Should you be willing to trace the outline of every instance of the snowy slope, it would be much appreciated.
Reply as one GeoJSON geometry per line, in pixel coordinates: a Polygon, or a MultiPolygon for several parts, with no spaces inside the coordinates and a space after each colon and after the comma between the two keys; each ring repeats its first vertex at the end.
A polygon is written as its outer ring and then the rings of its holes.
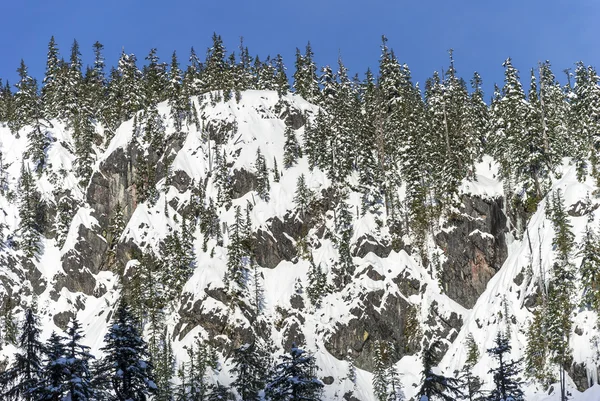
{"type": "MultiPolygon", "coordinates": [[[[325,399],[340,399],[348,393],[361,400],[374,401],[369,371],[358,369],[356,383],[347,379],[349,364],[328,351],[328,342],[342,326],[352,324],[358,309],[383,314],[390,305],[407,305],[417,310],[417,321],[425,334],[430,335],[438,329],[429,322],[432,308],[444,319],[462,321],[462,327],[448,329],[443,337],[449,348],[440,365],[441,370],[450,373],[461,369],[466,359],[464,341],[469,332],[473,334],[482,356],[474,371],[490,385],[489,369],[492,363],[485,351],[506,322],[501,316],[507,308],[515,320],[509,324],[515,360],[524,354],[525,332],[532,315],[524,305],[526,297],[534,292],[540,277],[548,277],[552,259],[552,224],[545,218],[545,199],[529,223],[524,238],[516,239],[509,234],[508,257],[471,310],[467,309],[445,295],[433,267],[423,266],[420,256],[403,249],[381,257],[372,252],[354,259],[356,270],[352,282],[339,291],[327,295],[318,309],[307,298],[309,259],[282,260],[275,268],[258,267],[265,291],[263,316],[276,356],[285,351],[285,345],[292,337],[301,339],[303,347],[315,354],[321,378],[334,377],[332,383],[325,386],[325,399]],[[409,293],[398,285],[398,278],[418,283],[417,288],[409,293]],[[515,278],[531,264],[532,276],[516,285],[515,278]],[[363,294],[378,294],[378,305],[363,294]],[[296,299],[302,299],[303,307],[297,307],[296,299]]],[[[233,208],[217,210],[220,224],[228,227],[233,224],[235,206],[254,205],[250,214],[252,231],[267,230],[272,219],[284,220],[293,209],[297,178],[304,173],[309,188],[318,194],[331,185],[325,173],[317,169],[311,171],[305,156],[295,167],[282,171],[285,122],[275,106],[279,100],[276,93],[265,91],[246,91],[239,101],[210,103],[209,97],[192,99],[203,125],[184,125],[182,147],[174,151],[170,172],[184,174],[191,182],[200,183],[208,179],[206,198],[217,198],[217,189],[210,170],[215,139],[208,140],[206,126],[236,125],[219,149],[227,154],[230,171],[253,171],[258,147],[265,157],[268,168],[272,170],[275,159],[283,174],[279,182],[271,181],[270,202],[262,201],[253,189],[233,200],[233,208]]],[[[82,189],[73,173],[74,147],[70,131],[62,124],[54,122],[48,130],[53,140],[48,152],[51,163],[37,181],[42,197],[50,204],[56,204],[57,194],[68,191],[80,206],[73,217],[64,246],[60,249],[52,236],[43,240],[43,252],[34,266],[45,285],[40,288],[23,279],[30,268],[19,262],[13,267],[0,270],[6,278],[0,288],[0,296],[8,293],[19,299],[19,312],[27,305],[37,303],[45,338],[58,329],[56,316],[62,313],[76,313],[87,333],[86,342],[98,356],[107,328],[107,320],[121,290],[114,271],[88,269],[95,280],[93,293],[72,292],[57,283],[61,275],[70,275],[63,268],[64,256],[80,253],[81,227],[102,236],[102,220],[90,204],[87,189],[82,189]]],[[[240,332],[250,329],[252,322],[240,307],[232,309],[213,295],[215,289],[223,288],[227,257],[227,232],[221,247],[212,238],[203,252],[203,233],[196,227],[194,241],[197,268],[183,288],[180,299],[169,308],[167,318],[169,333],[175,333],[173,345],[178,363],[188,359],[185,347],[192,344],[196,336],[208,340],[214,333],[207,325],[190,323],[190,315],[204,317],[211,315],[240,332]]],[[[134,244],[141,249],[158,251],[159,243],[171,232],[181,230],[181,219],[176,217],[190,202],[191,188],[181,191],[173,185],[167,188],[164,178],[156,184],[160,196],[154,204],[147,202],[132,205],[133,211],[119,240],[123,244],[134,244]]],[[[3,153],[11,190],[15,192],[27,145],[26,126],[18,136],[0,126],[0,148],[3,153]]],[[[496,178],[497,167],[490,157],[477,165],[476,180],[464,182],[460,190],[467,195],[491,200],[503,197],[502,183],[496,178]]],[[[584,333],[571,339],[576,362],[597,363],[595,350],[590,346],[596,317],[588,311],[576,315],[575,325],[584,333]]],[[[103,168],[117,152],[125,150],[138,139],[131,120],[123,123],[105,149],[98,148],[94,174],[104,174],[103,168]]],[[[578,183],[572,166],[565,160],[561,179],[555,182],[552,190],[561,189],[566,196],[567,208],[595,190],[592,182],[578,183]]],[[[402,357],[396,364],[407,397],[413,397],[418,391],[421,367],[420,350],[402,357]]],[[[367,233],[378,239],[386,236],[386,232],[378,233],[373,215],[357,216],[355,211],[360,207],[360,193],[350,192],[348,202],[354,218],[354,244],[367,233]]],[[[338,254],[332,239],[318,233],[314,226],[306,237],[318,238],[319,246],[312,249],[312,259],[330,273],[338,254]]],[[[5,237],[17,233],[19,221],[17,202],[6,193],[0,197],[0,223],[6,224],[5,237]]],[[[284,100],[292,110],[313,117],[318,109],[295,95],[287,95],[284,100]]],[[[546,396],[544,390],[528,384],[528,399],[536,401],[554,401],[558,395],[546,396]]],[[[575,401],[599,400],[600,387],[596,385],[582,394],[572,389],[575,401]]],[[[213,380],[228,384],[230,361],[226,353],[221,353],[221,371],[213,380]]],[[[166,118],[166,137],[176,135],[167,103],[159,104],[159,113],[166,118]]],[[[579,241],[587,217],[572,217],[571,223],[579,241]]],[[[22,253],[6,246],[0,253],[3,260],[18,260],[22,253]]],[[[226,349],[239,345],[237,336],[221,334],[219,339],[226,349]]],[[[428,256],[441,251],[429,237],[428,256]]],[[[332,229],[333,219],[326,213],[323,224],[325,229],[332,229]]],[[[5,347],[0,353],[7,358],[14,352],[14,347],[5,347]]],[[[304,131],[302,127],[295,131],[300,143],[304,131]]],[[[357,177],[350,177],[351,185],[357,177]]]]}

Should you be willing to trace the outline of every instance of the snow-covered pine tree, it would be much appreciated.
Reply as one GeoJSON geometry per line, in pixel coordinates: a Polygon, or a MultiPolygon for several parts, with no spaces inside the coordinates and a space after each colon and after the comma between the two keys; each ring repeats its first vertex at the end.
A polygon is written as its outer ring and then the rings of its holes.
{"type": "Polygon", "coordinates": [[[304,56],[302,55],[299,49],[296,49],[296,53],[295,72],[293,76],[294,80],[293,86],[295,93],[310,102],[317,103],[320,96],[319,85],[317,77],[317,68],[313,59],[314,55],[309,41],[306,47],[304,56]]]}
{"type": "Polygon", "coordinates": [[[100,349],[105,353],[100,374],[104,382],[108,383],[112,396],[120,400],[143,401],[156,392],[156,385],[153,378],[153,368],[149,361],[147,346],[137,328],[139,324],[131,312],[127,303],[122,298],[116,308],[112,322],[104,339],[106,344],[100,349]]]}
{"type": "Polygon", "coordinates": [[[373,370],[373,377],[372,381],[373,389],[375,397],[378,401],[387,401],[388,393],[388,378],[386,372],[386,363],[384,359],[383,345],[380,341],[376,341],[374,345],[373,370]]]}
{"type": "Polygon", "coordinates": [[[49,40],[45,75],[43,82],[43,86],[41,92],[41,99],[44,111],[44,116],[48,119],[56,118],[58,114],[57,108],[58,104],[59,89],[57,79],[59,71],[58,49],[53,35],[49,40]]]}
{"type": "Polygon", "coordinates": [[[314,195],[308,187],[306,183],[306,178],[303,173],[298,177],[294,199],[295,204],[298,209],[299,216],[298,217],[302,220],[308,211],[310,205],[313,200],[314,195]]]}
{"type": "Polygon", "coordinates": [[[227,247],[228,251],[227,271],[224,280],[229,295],[233,298],[238,301],[247,293],[247,282],[248,271],[246,263],[247,256],[244,248],[242,232],[244,223],[244,219],[241,212],[241,208],[237,205],[235,212],[234,222],[229,229],[229,243],[227,247]]]}
{"type": "Polygon", "coordinates": [[[264,200],[268,202],[270,197],[269,193],[270,189],[269,175],[265,157],[262,154],[260,148],[257,149],[256,158],[255,165],[254,165],[257,177],[257,192],[259,197],[264,200]]]}
{"type": "Polygon", "coordinates": [[[515,401],[524,401],[524,395],[521,389],[522,383],[518,377],[520,361],[508,361],[506,353],[510,353],[511,349],[509,340],[499,330],[495,340],[495,346],[487,350],[487,353],[497,360],[498,366],[489,372],[492,373],[495,387],[487,397],[487,401],[498,401],[511,399],[515,401]]]}
{"type": "Polygon", "coordinates": [[[284,134],[285,138],[284,151],[284,168],[287,169],[297,164],[298,159],[303,156],[302,155],[301,149],[294,130],[291,125],[287,125],[284,134]]]}
{"type": "Polygon", "coordinates": [[[310,301],[317,308],[321,307],[321,302],[322,298],[326,295],[329,290],[329,287],[327,283],[327,276],[324,271],[320,263],[318,264],[315,263],[311,254],[310,259],[310,265],[308,273],[308,285],[306,290],[310,301]]]}
{"type": "Polygon", "coordinates": [[[64,338],[59,335],[54,331],[45,344],[44,353],[44,362],[42,374],[42,379],[39,386],[35,391],[35,395],[39,401],[63,400],[67,392],[68,385],[66,381],[68,369],[65,354],[65,349],[64,338]]]}
{"type": "Polygon", "coordinates": [[[481,398],[482,394],[481,388],[483,384],[480,378],[473,374],[473,368],[478,361],[479,361],[480,355],[477,343],[475,341],[473,334],[470,332],[466,339],[465,344],[467,351],[467,357],[461,373],[462,375],[461,379],[465,385],[465,397],[470,401],[475,401],[481,398]]]}
{"type": "Polygon", "coordinates": [[[317,401],[321,400],[322,389],[324,385],[316,376],[316,371],[315,358],[302,349],[293,344],[288,356],[286,353],[278,358],[282,361],[274,367],[273,375],[267,383],[265,392],[267,400],[272,401],[317,401]]]}
{"type": "Polygon", "coordinates": [[[64,379],[65,385],[65,394],[68,400],[75,401],[84,401],[93,400],[95,396],[95,390],[91,382],[92,376],[90,369],[91,360],[95,358],[90,352],[90,347],[80,343],[84,336],[78,319],[73,317],[67,329],[64,347],[65,369],[65,375],[64,379]]]}
{"type": "Polygon", "coordinates": [[[267,367],[265,361],[266,356],[261,351],[257,343],[255,342],[251,344],[245,344],[234,350],[233,361],[233,365],[231,372],[233,375],[232,387],[235,388],[242,401],[259,401],[261,398],[261,393],[265,386],[267,367]]]}
{"type": "Polygon", "coordinates": [[[19,209],[20,223],[19,221],[20,247],[28,258],[36,257],[40,250],[40,237],[44,221],[43,205],[40,193],[37,191],[34,179],[28,167],[23,163],[21,167],[21,176],[19,182],[19,192],[20,196],[19,209]]]}
{"type": "Polygon", "coordinates": [[[424,350],[422,358],[423,368],[422,375],[423,377],[421,387],[418,393],[418,399],[421,401],[433,401],[437,400],[448,401],[453,401],[458,397],[463,397],[462,386],[458,379],[441,375],[433,372],[433,366],[435,358],[434,354],[440,343],[436,341],[424,350]]]}
{"type": "Polygon", "coordinates": [[[37,81],[29,75],[26,64],[22,59],[20,65],[17,71],[19,78],[19,82],[15,85],[17,90],[14,96],[14,117],[12,120],[11,129],[14,132],[26,125],[30,125],[37,121],[41,116],[41,105],[38,96],[38,90],[37,81]]]}
{"type": "Polygon", "coordinates": [[[41,388],[43,367],[42,360],[44,345],[39,339],[41,331],[38,320],[32,309],[25,310],[25,318],[21,328],[21,333],[19,337],[18,346],[20,351],[15,354],[12,365],[6,370],[0,374],[0,393],[5,400],[18,401],[38,401],[36,391],[41,388]]]}
{"type": "Polygon", "coordinates": [[[600,313],[600,286],[597,284],[600,283],[600,240],[597,233],[592,226],[594,219],[594,212],[588,212],[588,219],[582,241],[579,247],[578,254],[582,257],[579,269],[579,274],[582,285],[582,293],[581,306],[589,308],[600,313]]]}

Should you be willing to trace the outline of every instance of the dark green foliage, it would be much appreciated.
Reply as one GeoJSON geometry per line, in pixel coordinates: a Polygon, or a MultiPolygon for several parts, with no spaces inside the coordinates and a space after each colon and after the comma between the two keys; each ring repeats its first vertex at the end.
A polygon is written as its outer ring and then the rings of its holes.
{"type": "Polygon", "coordinates": [[[323,385],[321,381],[316,378],[316,371],[315,358],[307,353],[303,350],[293,345],[289,355],[285,354],[280,356],[281,362],[276,365],[271,378],[267,384],[265,392],[267,400],[276,401],[316,401],[321,400],[321,396],[323,385]]]}
{"type": "Polygon", "coordinates": [[[28,167],[22,164],[21,169],[21,176],[19,182],[19,191],[20,195],[19,210],[20,221],[19,226],[20,240],[20,246],[26,257],[30,258],[37,257],[40,250],[40,236],[43,229],[45,217],[44,214],[44,206],[42,202],[40,193],[37,190],[34,179],[28,167]]]}
{"type": "Polygon", "coordinates": [[[298,210],[299,218],[302,219],[304,218],[306,212],[308,212],[310,204],[313,200],[314,196],[313,192],[309,189],[306,183],[306,179],[304,174],[301,174],[297,180],[296,193],[295,191],[294,202],[298,210]]]}
{"type": "Polygon", "coordinates": [[[234,223],[229,230],[229,243],[227,247],[228,251],[227,271],[224,279],[228,292],[233,298],[238,299],[245,295],[248,289],[248,268],[247,263],[248,259],[247,250],[244,245],[243,229],[244,227],[244,219],[241,213],[241,209],[239,206],[235,208],[235,219],[234,223]]]}
{"type": "Polygon", "coordinates": [[[508,361],[506,354],[510,352],[511,348],[509,340],[499,332],[496,338],[494,347],[486,350],[492,357],[497,360],[498,367],[490,370],[490,373],[492,373],[495,387],[491,392],[487,398],[488,401],[494,401],[507,400],[507,397],[511,397],[516,401],[524,401],[524,395],[521,389],[521,380],[517,377],[519,370],[520,361],[508,361]]]}
{"type": "Polygon", "coordinates": [[[295,165],[300,157],[302,157],[302,152],[296,136],[295,132],[291,126],[286,126],[285,133],[284,133],[286,140],[284,146],[284,168],[287,169],[295,165]]]}
{"type": "Polygon", "coordinates": [[[107,385],[112,396],[121,401],[129,400],[134,401],[143,401],[156,392],[156,385],[153,380],[153,367],[149,361],[148,349],[137,328],[139,324],[131,312],[129,307],[125,301],[121,300],[118,305],[107,334],[104,339],[106,344],[101,348],[105,355],[100,373],[102,379],[107,385]]]}
{"type": "Polygon", "coordinates": [[[261,351],[256,342],[249,344],[245,344],[234,351],[233,360],[233,366],[231,372],[233,376],[232,387],[235,388],[242,401],[257,401],[261,399],[260,394],[261,390],[265,387],[267,369],[266,356],[261,351]]]}
{"type": "Polygon", "coordinates": [[[42,361],[44,346],[39,339],[41,330],[37,318],[31,308],[25,311],[25,317],[18,342],[19,351],[15,355],[14,361],[11,366],[0,375],[0,386],[3,399],[10,400],[15,400],[33,401],[38,399],[37,393],[42,385],[42,374],[43,370],[42,361]]]}
{"type": "Polygon", "coordinates": [[[270,190],[270,186],[268,170],[265,157],[261,153],[260,149],[258,147],[256,156],[255,167],[257,178],[257,192],[259,197],[264,200],[268,202],[270,198],[269,192],[270,190]]]}
{"type": "Polygon", "coordinates": [[[316,265],[311,256],[309,271],[308,272],[308,283],[307,294],[311,302],[315,307],[319,308],[321,305],[321,300],[329,291],[329,286],[327,283],[327,275],[323,270],[321,264],[316,265]]]}
{"type": "Polygon", "coordinates": [[[418,394],[418,397],[427,397],[426,399],[430,401],[439,400],[448,401],[452,401],[459,397],[463,396],[460,380],[453,378],[444,376],[433,372],[433,365],[435,358],[434,352],[435,353],[439,343],[435,342],[433,344],[424,350],[422,358],[423,368],[422,375],[423,377],[421,387],[418,394]]]}
{"type": "Polygon", "coordinates": [[[480,356],[479,349],[471,332],[467,337],[465,344],[467,351],[467,360],[466,360],[462,370],[462,380],[465,385],[465,394],[469,401],[481,400],[482,394],[481,388],[483,384],[480,377],[473,375],[472,369],[479,360],[480,356]]]}

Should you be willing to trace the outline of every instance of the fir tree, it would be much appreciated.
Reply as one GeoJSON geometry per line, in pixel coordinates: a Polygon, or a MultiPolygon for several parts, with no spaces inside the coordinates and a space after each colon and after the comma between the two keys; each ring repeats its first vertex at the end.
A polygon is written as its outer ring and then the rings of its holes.
{"type": "Polygon", "coordinates": [[[284,168],[287,169],[295,165],[300,157],[302,157],[302,154],[300,146],[297,140],[295,132],[291,126],[286,126],[285,133],[284,133],[286,140],[284,146],[284,168]]]}
{"type": "Polygon", "coordinates": [[[312,304],[318,309],[321,305],[321,301],[324,295],[328,292],[329,288],[327,281],[327,275],[323,270],[320,263],[317,266],[311,256],[310,261],[310,265],[308,273],[308,281],[307,294],[312,304]]]}
{"type": "Polygon", "coordinates": [[[40,194],[35,187],[34,179],[29,169],[22,163],[21,170],[21,175],[19,183],[20,200],[19,209],[19,214],[20,218],[19,229],[21,240],[20,245],[24,252],[26,257],[30,258],[37,257],[40,250],[40,236],[43,226],[43,207],[40,194]]]}
{"type": "Polygon", "coordinates": [[[247,257],[243,244],[242,232],[244,221],[241,213],[241,209],[238,205],[235,210],[235,219],[234,224],[230,227],[229,236],[227,269],[225,280],[226,285],[229,294],[238,299],[242,297],[247,292],[247,278],[248,272],[246,264],[247,257]]]}
{"type": "Polygon", "coordinates": [[[498,401],[512,399],[515,401],[524,401],[524,396],[521,388],[521,381],[517,378],[520,361],[507,361],[507,355],[511,350],[510,341],[499,332],[498,333],[495,342],[495,346],[486,351],[497,361],[499,367],[489,370],[492,373],[495,387],[486,399],[490,401],[498,401]]]}
{"type": "Polygon", "coordinates": [[[65,357],[65,349],[64,338],[53,332],[45,345],[44,354],[43,378],[38,389],[35,392],[38,399],[46,401],[63,400],[67,392],[67,385],[66,381],[68,370],[67,361],[65,357]]]}
{"type": "Polygon", "coordinates": [[[463,397],[460,381],[454,378],[444,376],[433,372],[433,366],[435,358],[434,353],[439,345],[439,342],[435,342],[425,350],[422,357],[423,367],[422,376],[423,374],[422,384],[417,397],[422,401],[431,401],[435,400],[452,401],[457,397],[463,397]]]}
{"type": "Polygon", "coordinates": [[[306,179],[304,174],[302,174],[298,177],[294,199],[294,203],[295,203],[299,213],[299,218],[303,219],[305,215],[308,211],[310,205],[313,200],[313,193],[308,187],[306,183],[306,179]]]}
{"type": "Polygon", "coordinates": [[[149,361],[147,346],[137,329],[138,323],[132,314],[129,307],[125,301],[121,300],[118,305],[114,315],[112,323],[105,337],[105,345],[101,349],[105,354],[103,361],[103,368],[101,374],[104,381],[109,383],[110,390],[116,399],[122,401],[142,401],[147,399],[149,395],[156,393],[156,385],[153,380],[153,368],[149,361]]]}
{"type": "Polygon", "coordinates": [[[265,357],[261,353],[256,342],[252,344],[245,344],[234,351],[233,360],[234,365],[231,370],[233,375],[232,387],[235,388],[242,401],[257,401],[261,399],[260,394],[265,385],[267,367],[265,365],[265,357]]]}
{"type": "Polygon", "coordinates": [[[277,401],[287,400],[292,401],[317,401],[321,399],[321,395],[323,383],[315,377],[315,358],[293,344],[291,349],[289,355],[280,355],[281,362],[275,366],[273,376],[267,384],[265,393],[268,400],[277,401]]]}
{"type": "Polygon", "coordinates": [[[473,368],[479,360],[480,356],[479,349],[471,332],[466,339],[465,345],[467,350],[467,358],[462,370],[462,379],[466,386],[466,395],[469,401],[474,401],[480,399],[482,394],[480,390],[483,384],[478,376],[473,375],[473,368]]]}
{"type": "Polygon", "coordinates": [[[90,351],[90,347],[82,344],[81,341],[83,337],[81,326],[77,318],[73,318],[70,323],[66,332],[67,336],[64,346],[64,350],[66,374],[64,379],[67,399],[74,401],[86,401],[94,399],[95,391],[91,383],[92,377],[90,370],[90,361],[94,358],[90,351]]]}
{"type": "Polygon", "coordinates": [[[255,165],[255,168],[257,176],[257,191],[260,198],[268,202],[270,197],[269,193],[270,189],[269,176],[265,158],[261,152],[259,147],[257,150],[255,165]]]}
{"type": "Polygon", "coordinates": [[[39,339],[41,330],[39,326],[38,320],[31,309],[25,310],[25,319],[21,328],[21,332],[18,343],[19,351],[15,355],[13,364],[0,375],[0,383],[3,399],[10,400],[16,400],[33,401],[38,399],[36,392],[41,388],[42,382],[42,374],[43,370],[42,361],[44,346],[39,339]]]}
{"type": "Polygon", "coordinates": [[[600,311],[600,241],[596,232],[591,226],[595,214],[589,213],[584,235],[578,253],[582,256],[581,263],[579,267],[579,274],[581,278],[582,288],[583,293],[581,302],[582,306],[588,307],[598,312],[600,311]]]}

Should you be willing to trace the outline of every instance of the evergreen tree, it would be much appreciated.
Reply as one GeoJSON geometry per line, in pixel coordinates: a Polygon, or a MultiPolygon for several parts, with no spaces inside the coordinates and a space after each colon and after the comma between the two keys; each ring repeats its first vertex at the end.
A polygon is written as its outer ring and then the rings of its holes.
{"type": "Polygon", "coordinates": [[[306,175],[302,174],[298,177],[294,199],[294,203],[295,203],[299,213],[299,218],[303,219],[305,215],[308,211],[310,205],[313,200],[314,195],[307,185],[305,176],[306,175]]]}
{"type": "Polygon", "coordinates": [[[233,375],[232,387],[235,388],[242,401],[257,401],[261,399],[260,394],[265,385],[266,375],[265,357],[261,353],[256,342],[252,344],[245,344],[234,351],[233,360],[234,365],[231,371],[233,375]]]}
{"type": "Polygon", "coordinates": [[[57,106],[59,105],[59,94],[58,77],[60,66],[58,56],[58,49],[53,35],[48,45],[48,49],[46,66],[46,70],[43,82],[43,86],[41,92],[41,100],[43,105],[45,117],[49,119],[56,118],[58,114],[57,106]]]}
{"type": "Polygon", "coordinates": [[[224,280],[229,294],[238,300],[247,292],[247,278],[248,272],[246,264],[247,257],[243,244],[242,232],[244,223],[241,209],[238,205],[235,209],[235,220],[229,231],[228,258],[226,275],[224,280]]]}
{"type": "Polygon", "coordinates": [[[272,379],[267,383],[265,394],[268,400],[277,401],[287,400],[292,401],[298,401],[303,400],[308,401],[312,400],[316,401],[321,399],[321,395],[323,383],[315,377],[315,358],[293,344],[291,349],[289,355],[280,355],[281,362],[275,366],[272,379]]]}
{"type": "Polygon", "coordinates": [[[306,47],[304,56],[301,54],[299,49],[296,49],[296,62],[295,64],[296,70],[293,77],[294,78],[294,82],[293,86],[296,93],[306,100],[314,103],[318,101],[320,95],[317,76],[317,69],[313,59],[314,55],[309,41],[306,47]]]}
{"type": "Polygon", "coordinates": [[[287,169],[293,166],[297,163],[298,158],[302,157],[302,152],[294,131],[291,126],[286,126],[285,132],[284,134],[286,139],[284,146],[284,168],[287,169]]]}
{"type": "Polygon", "coordinates": [[[269,193],[270,189],[269,176],[265,158],[258,147],[256,157],[255,166],[257,177],[257,191],[260,198],[268,202],[270,197],[269,193]]]}
{"type": "Polygon", "coordinates": [[[23,60],[21,60],[21,64],[17,71],[19,78],[19,82],[15,85],[17,90],[14,96],[14,132],[26,125],[33,125],[40,117],[40,104],[38,96],[38,89],[36,80],[28,75],[28,70],[23,60]]]}
{"type": "Polygon", "coordinates": [[[579,267],[579,274],[581,278],[582,292],[583,293],[581,302],[582,306],[588,307],[598,312],[600,311],[600,240],[596,232],[591,226],[595,215],[591,211],[588,215],[588,221],[586,225],[585,232],[579,247],[579,255],[582,256],[581,263],[579,267]]]}
{"type": "Polygon", "coordinates": [[[431,401],[435,400],[452,401],[457,397],[462,397],[461,383],[457,379],[441,375],[433,372],[433,365],[435,358],[434,353],[440,343],[436,342],[424,350],[422,358],[423,366],[422,374],[423,378],[422,384],[420,389],[418,395],[420,401],[431,401]]]}
{"type": "Polygon", "coordinates": [[[112,323],[104,339],[106,344],[101,349],[105,354],[101,374],[104,381],[108,383],[113,396],[120,401],[143,401],[156,392],[156,385],[153,380],[153,367],[148,361],[147,345],[139,333],[137,328],[139,324],[131,312],[129,307],[125,301],[121,300],[118,305],[114,315],[112,323]]]}
{"type": "Polygon", "coordinates": [[[466,386],[466,395],[469,401],[474,401],[480,399],[482,394],[480,390],[483,384],[478,376],[473,375],[472,369],[479,360],[480,356],[479,349],[471,332],[467,337],[465,345],[467,350],[467,360],[466,360],[462,370],[462,379],[466,386]]]}
{"type": "Polygon", "coordinates": [[[521,388],[521,381],[517,378],[520,361],[508,361],[506,354],[510,352],[511,348],[509,340],[503,336],[501,332],[498,332],[495,342],[495,346],[486,351],[498,362],[498,367],[490,370],[490,373],[492,373],[495,387],[486,399],[490,401],[497,401],[513,399],[515,401],[524,401],[524,396],[521,388]]]}
{"type": "Polygon", "coordinates": [[[378,340],[374,346],[374,363],[372,384],[375,396],[378,401],[387,401],[388,395],[387,391],[388,387],[388,378],[386,372],[386,364],[384,360],[384,355],[382,351],[382,345],[378,340]]]}
{"type": "Polygon", "coordinates": [[[43,378],[38,389],[36,389],[35,393],[39,400],[48,401],[60,401],[64,399],[67,391],[67,385],[66,380],[68,369],[66,362],[64,338],[53,332],[45,345],[44,354],[43,378]]]}
{"type": "Polygon", "coordinates": [[[326,273],[322,270],[321,264],[316,265],[311,255],[310,261],[310,265],[308,273],[308,281],[307,294],[312,304],[318,309],[321,305],[321,301],[324,295],[329,291],[329,287],[327,283],[327,277],[326,273]]]}
{"type": "Polygon", "coordinates": [[[66,370],[64,380],[67,399],[74,401],[86,401],[94,399],[95,393],[94,389],[91,383],[92,377],[90,370],[90,361],[94,358],[90,351],[90,347],[82,344],[81,341],[83,337],[81,326],[77,318],[73,318],[70,323],[66,332],[67,336],[64,346],[65,366],[66,370]]]}
{"type": "Polygon", "coordinates": [[[40,329],[38,320],[31,309],[25,310],[25,319],[21,328],[21,332],[18,343],[19,351],[15,355],[13,364],[0,375],[0,385],[2,389],[2,398],[8,400],[16,400],[33,401],[38,399],[36,392],[41,388],[43,367],[42,364],[42,358],[44,347],[40,340],[40,329]]]}
{"type": "Polygon", "coordinates": [[[40,237],[44,222],[43,207],[40,195],[35,186],[35,181],[28,167],[22,164],[21,169],[21,176],[19,182],[20,201],[19,206],[19,214],[20,218],[19,229],[21,240],[20,246],[27,258],[31,258],[36,257],[40,250],[40,237]]]}

